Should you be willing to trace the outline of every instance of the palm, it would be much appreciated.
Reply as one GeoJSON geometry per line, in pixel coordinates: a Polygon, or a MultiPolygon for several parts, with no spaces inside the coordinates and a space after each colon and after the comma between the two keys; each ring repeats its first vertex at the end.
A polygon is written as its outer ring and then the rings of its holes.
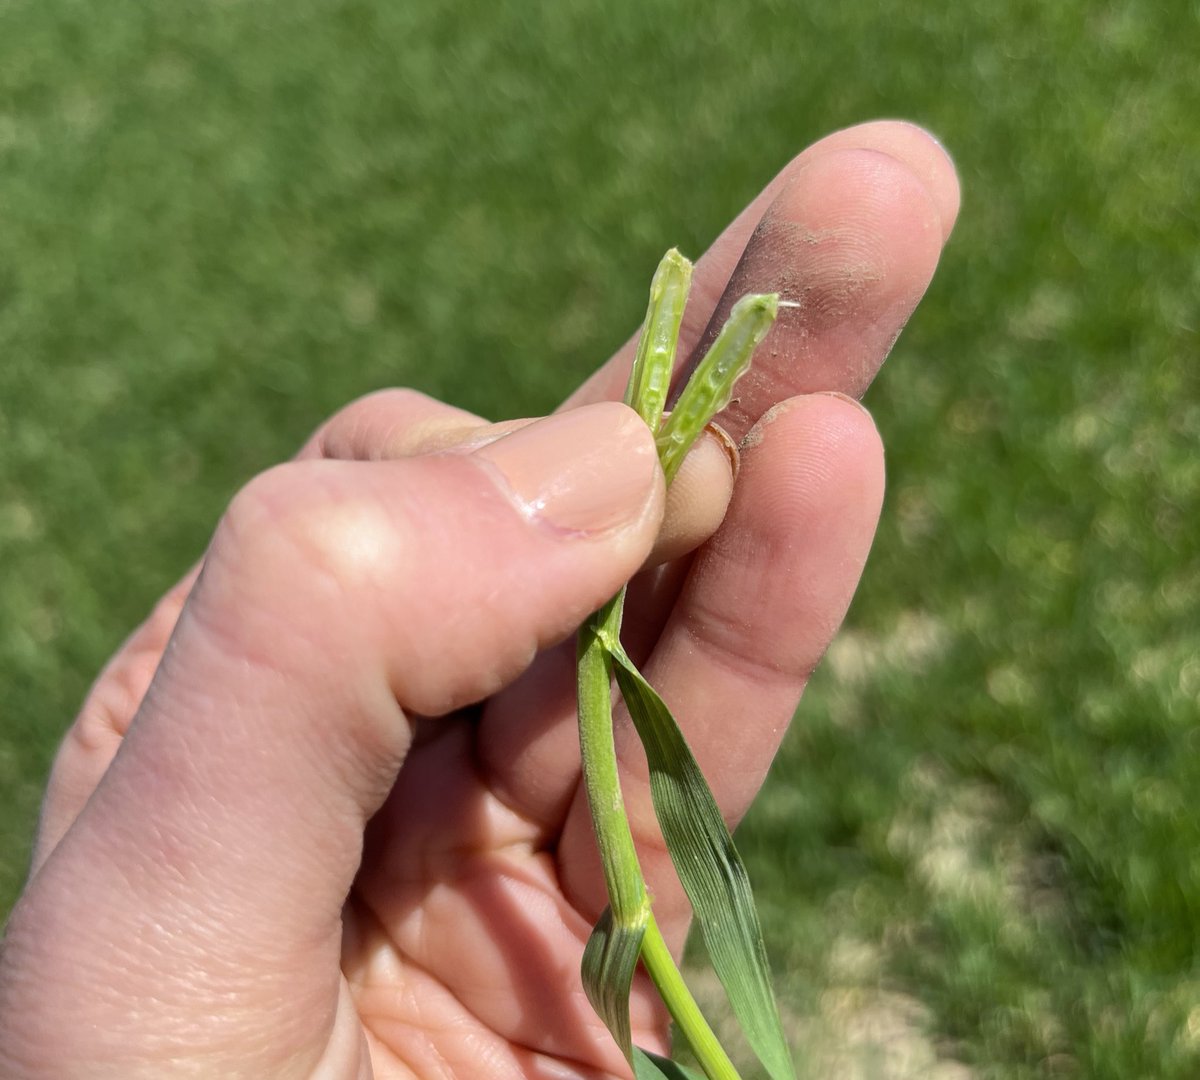
{"type": "Polygon", "coordinates": [[[470,1061],[486,1055],[489,1076],[557,1076],[568,1063],[616,1070],[620,1057],[578,986],[579,955],[592,923],[563,892],[555,853],[561,832],[534,819],[528,808],[510,804],[494,790],[480,765],[479,716],[470,714],[439,725],[437,734],[413,750],[391,795],[368,829],[363,865],[346,910],[346,932],[342,966],[368,1037],[376,1077],[436,1074],[435,1063],[451,1063],[450,1075],[471,1075],[470,1061]]]}

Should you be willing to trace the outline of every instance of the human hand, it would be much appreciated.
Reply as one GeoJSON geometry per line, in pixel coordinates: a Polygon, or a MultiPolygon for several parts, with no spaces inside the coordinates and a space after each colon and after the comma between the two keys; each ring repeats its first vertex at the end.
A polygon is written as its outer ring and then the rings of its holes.
{"type": "MultiPolygon", "coordinates": [[[[13,913],[0,966],[0,1072],[11,1077],[624,1076],[628,1068],[579,986],[581,948],[606,899],[578,773],[572,647],[556,644],[650,558],[666,505],[650,435],[619,400],[633,351],[627,345],[549,420],[495,426],[407,391],[384,392],[351,405],[325,425],[294,461],[252,481],[221,520],[200,572],[181,581],[105,669],[58,755],[47,795],[30,884],[13,913]]],[[[720,423],[741,446],[741,466],[724,521],[697,553],[642,576],[631,591],[625,622],[633,655],[676,714],[731,826],[756,793],[806,680],[842,619],[866,557],[883,493],[882,447],[868,415],[843,395],[862,394],[927,284],[958,208],[954,170],[936,144],[912,126],[884,122],[835,134],[793,160],[698,262],[680,352],[700,351],[743,293],[775,290],[801,306],[783,311],[720,423]]],[[[663,934],[679,949],[690,917],[657,831],[634,735],[617,730],[628,811],[663,934]]],[[[676,555],[716,526],[731,486],[725,458],[709,440],[672,490],[674,531],[657,555],[676,555]]],[[[663,1048],[665,1020],[643,985],[632,1001],[636,1042],[663,1048]]]]}

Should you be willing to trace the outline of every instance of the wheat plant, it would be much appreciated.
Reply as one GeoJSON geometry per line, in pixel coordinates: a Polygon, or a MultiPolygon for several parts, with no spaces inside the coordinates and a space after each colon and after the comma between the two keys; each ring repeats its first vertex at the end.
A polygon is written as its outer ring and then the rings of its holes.
{"type": "MultiPolygon", "coordinates": [[[[647,755],[653,806],[674,867],[692,906],[708,955],[744,1034],[772,1080],[793,1080],[794,1070],[773,993],[763,939],[746,871],[709,787],[671,712],[626,654],[619,638],[626,590],[622,590],[582,626],[578,639],[578,716],[584,780],[604,871],[609,901],[585,948],[581,972],[585,990],[640,1080],[696,1077],[694,1071],[633,1046],[629,1013],[629,991],[639,961],[644,965],[677,1027],[709,1080],[736,1080],[738,1072],[696,1004],[656,924],[624,808],[614,747],[611,685],[614,679],[647,755]]],[[[695,440],[731,399],[734,383],[749,367],[754,350],[770,329],[781,303],[775,293],[743,296],[680,394],[672,411],[663,418],[693,267],[673,248],[657,267],[625,399],[655,433],[660,462],[669,484],[695,440]]]]}

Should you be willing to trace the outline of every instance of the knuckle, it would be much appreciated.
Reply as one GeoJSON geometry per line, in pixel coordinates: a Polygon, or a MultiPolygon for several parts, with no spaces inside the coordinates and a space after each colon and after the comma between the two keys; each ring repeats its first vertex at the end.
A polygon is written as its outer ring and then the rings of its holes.
{"type": "Polygon", "coordinates": [[[425,396],[406,388],[387,388],[364,395],[343,406],[319,428],[314,439],[321,458],[343,460],[358,460],[368,456],[369,439],[364,436],[372,419],[382,411],[400,410],[405,413],[413,408],[416,400],[425,396]]]}
{"type": "Polygon", "coordinates": [[[457,414],[456,410],[418,391],[407,388],[387,388],[364,395],[341,409],[319,430],[316,440],[321,458],[344,460],[378,460],[403,455],[414,429],[418,431],[433,416],[441,417],[457,414]]]}
{"type": "Polygon", "coordinates": [[[252,479],[233,499],[218,528],[209,559],[244,582],[260,583],[266,588],[286,588],[288,592],[332,585],[344,594],[379,582],[391,567],[398,565],[402,529],[396,519],[396,508],[379,497],[355,475],[354,467],[336,461],[278,465],[252,479]]]}
{"type": "Polygon", "coordinates": [[[255,476],[234,495],[219,523],[214,545],[220,555],[226,547],[248,551],[253,550],[264,535],[276,534],[290,518],[297,514],[303,499],[301,473],[304,467],[288,463],[271,468],[255,476]]]}
{"type": "Polygon", "coordinates": [[[69,739],[87,753],[110,752],[113,744],[123,738],[133,717],[144,698],[160,659],[158,653],[136,652],[120,658],[104,672],[90,691],[69,733],[69,739]]]}
{"type": "Polygon", "coordinates": [[[436,400],[421,392],[405,387],[391,387],[370,392],[350,402],[331,418],[329,425],[344,425],[352,428],[363,416],[372,416],[382,413],[404,417],[441,405],[436,400]]]}

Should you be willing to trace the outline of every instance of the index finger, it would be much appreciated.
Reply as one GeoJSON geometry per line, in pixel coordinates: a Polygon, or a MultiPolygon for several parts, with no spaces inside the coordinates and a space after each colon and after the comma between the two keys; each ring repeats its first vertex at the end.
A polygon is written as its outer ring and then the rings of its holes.
{"type": "MultiPolygon", "coordinates": [[[[749,291],[779,291],[802,307],[785,313],[755,359],[758,388],[748,402],[745,387],[739,386],[743,415],[725,415],[721,423],[738,439],[773,403],[796,394],[828,389],[861,394],[931,278],[941,248],[956,221],[960,196],[954,165],[937,141],[917,126],[898,121],[877,121],[839,131],[812,145],[789,162],[698,259],[680,336],[679,369],[684,375],[706,348],[735,300],[749,291]],[[857,284],[855,311],[840,311],[852,334],[871,320],[881,332],[877,341],[844,340],[828,351],[839,316],[837,298],[857,284]],[[817,370],[796,362],[812,355],[827,356],[817,370]],[[765,360],[773,355],[781,360],[764,380],[765,360]],[[845,196],[864,191],[870,199],[856,206],[845,196]],[[897,203],[904,204],[904,214],[891,213],[897,203]],[[924,215],[914,215],[913,206],[924,206],[924,215]],[[886,297],[876,286],[887,284],[886,297]]],[[[633,337],[564,403],[565,408],[622,396],[637,343],[633,337]]]]}

